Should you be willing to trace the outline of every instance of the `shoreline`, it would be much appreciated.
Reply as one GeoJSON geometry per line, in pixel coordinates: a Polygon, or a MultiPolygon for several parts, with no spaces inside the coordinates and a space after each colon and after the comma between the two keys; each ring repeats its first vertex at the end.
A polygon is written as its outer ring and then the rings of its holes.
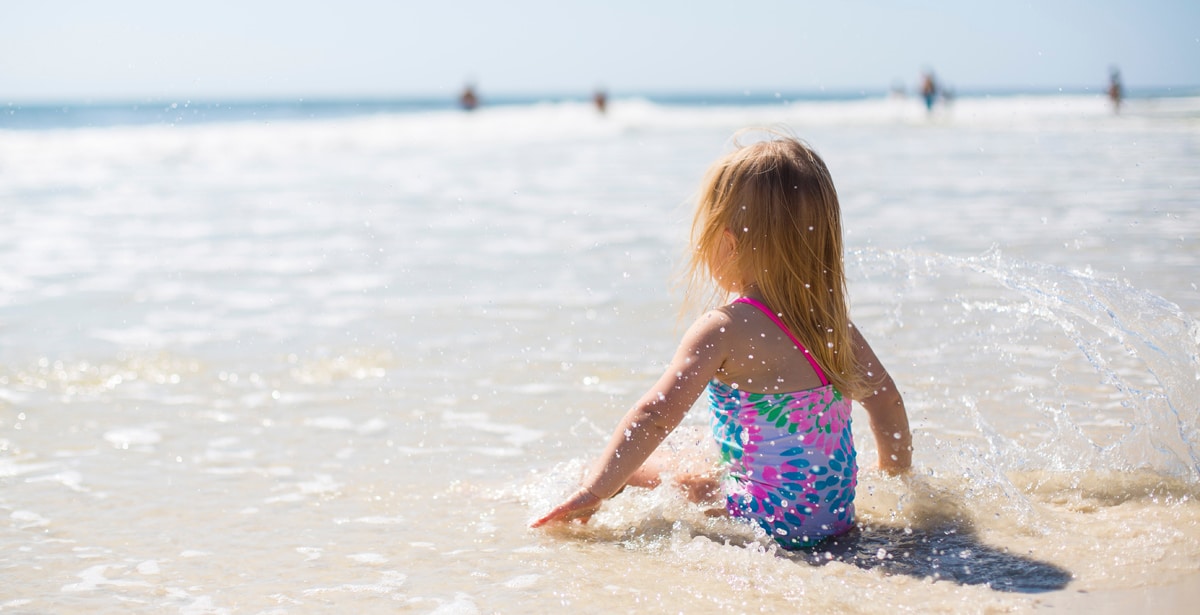
{"type": "MultiPolygon", "coordinates": [[[[459,102],[455,96],[417,96],[409,97],[363,97],[227,98],[150,97],[137,99],[0,100],[0,130],[25,131],[151,125],[197,125],[244,121],[326,120],[387,114],[462,113],[459,102]]],[[[707,110],[726,108],[785,111],[803,105],[907,104],[916,110],[919,99],[910,93],[899,95],[882,90],[838,92],[777,92],[766,90],[755,92],[625,92],[609,95],[609,104],[618,107],[643,103],[664,109],[707,110]]],[[[1076,89],[1049,91],[1015,90],[968,90],[956,93],[952,102],[942,101],[936,116],[955,105],[973,101],[988,104],[1007,101],[1052,100],[1104,100],[1100,90],[1076,89]]],[[[481,106],[494,109],[533,108],[556,105],[593,107],[590,93],[484,96],[481,106]]],[[[1159,101],[1200,99],[1200,87],[1150,90],[1132,92],[1125,97],[1130,103],[1155,104],[1159,101]]],[[[892,107],[886,117],[895,118],[892,107]]]]}

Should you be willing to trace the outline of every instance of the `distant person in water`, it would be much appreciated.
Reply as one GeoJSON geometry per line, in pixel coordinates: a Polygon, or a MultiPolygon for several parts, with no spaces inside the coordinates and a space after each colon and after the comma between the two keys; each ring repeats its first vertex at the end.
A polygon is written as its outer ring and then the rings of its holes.
{"type": "Polygon", "coordinates": [[[470,111],[475,109],[479,105],[479,100],[474,88],[470,83],[464,89],[460,97],[460,106],[465,110],[470,111]]]}
{"type": "Polygon", "coordinates": [[[922,83],[920,89],[921,95],[924,101],[927,111],[932,111],[938,92],[938,87],[934,76],[931,71],[927,71],[923,74],[922,83]]]}
{"type": "Polygon", "coordinates": [[[1119,113],[1123,97],[1123,88],[1121,81],[1119,70],[1115,67],[1110,70],[1110,81],[1107,93],[1110,100],[1113,106],[1114,113],[1119,113]]]}
{"type": "Polygon", "coordinates": [[[593,96],[593,101],[596,108],[601,114],[606,113],[607,103],[607,97],[606,92],[602,89],[597,89],[593,96]]]}

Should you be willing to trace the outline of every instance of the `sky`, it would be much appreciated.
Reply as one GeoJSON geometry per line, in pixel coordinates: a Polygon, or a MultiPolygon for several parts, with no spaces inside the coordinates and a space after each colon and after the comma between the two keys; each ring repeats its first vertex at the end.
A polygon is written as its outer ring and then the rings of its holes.
{"type": "Polygon", "coordinates": [[[954,1],[856,0],[811,2],[803,0],[605,0],[590,2],[563,0],[332,0],[207,0],[203,2],[22,0],[0,0],[0,102],[82,100],[408,97],[454,95],[469,81],[484,94],[587,94],[598,88],[621,93],[882,91],[900,82],[912,89],[926,68],[959,91],[1104,88],[1111,65],[1119,67],[1127,89],[1200,87],[1200,0],[974,0],[954,1]]]}

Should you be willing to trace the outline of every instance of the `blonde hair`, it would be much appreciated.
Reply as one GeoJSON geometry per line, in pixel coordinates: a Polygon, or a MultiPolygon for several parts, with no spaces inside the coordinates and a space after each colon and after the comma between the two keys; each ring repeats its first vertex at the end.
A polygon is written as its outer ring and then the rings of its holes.
{"type": "Polygon", "coordinates": [[[851,396],[860,389],[861,379],[854,359],[843,260],[842,232],[838,197],[828,169],[820,157],[800,139],[772,130],[771,138],[737,148],[714,163],[702,183],[691,231],[692,254],[686,274],[686,303],[693,306],[707,298],[727,301],[730,296],[713,285],[726,230],[733,234],[735,249],[729,266],[746,280],[753,280],[766,303],[809,350],[838,390],[851,396]]]}

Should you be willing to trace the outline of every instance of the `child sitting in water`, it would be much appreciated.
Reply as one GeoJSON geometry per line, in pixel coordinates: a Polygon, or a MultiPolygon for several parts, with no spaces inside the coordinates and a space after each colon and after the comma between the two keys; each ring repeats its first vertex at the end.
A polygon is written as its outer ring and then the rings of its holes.
{"type": "MultiPolygon", "coordinates": [[[[881,470],[895,475],[910,468],[911,438],[904,404],[889,374],[848,316],[839,203],[829,172],[819,156],[796,138],[778,136],[743,147],[719,159],[707,172],[692,228],[691,282],[686,296],[693,301],[711,281],[730,303],[703,315],[690,327],[662,377],[621,420],[599,460],[577,491],[531,525],[576,520],[586,523],[604,501],[628,485],[653,486],[660,482],[650,456],[682,419],[705,388],[711,405],[713,436],[720,448],[721,490],[729,514],[754,521],[784,548],[807,547],[853,528],[857,462],[851,431],[851,399],[865,407],[877,445],[881,470]]],[[[705,495],[703,481],[691,481],[690,495],[705,495]]]]}

